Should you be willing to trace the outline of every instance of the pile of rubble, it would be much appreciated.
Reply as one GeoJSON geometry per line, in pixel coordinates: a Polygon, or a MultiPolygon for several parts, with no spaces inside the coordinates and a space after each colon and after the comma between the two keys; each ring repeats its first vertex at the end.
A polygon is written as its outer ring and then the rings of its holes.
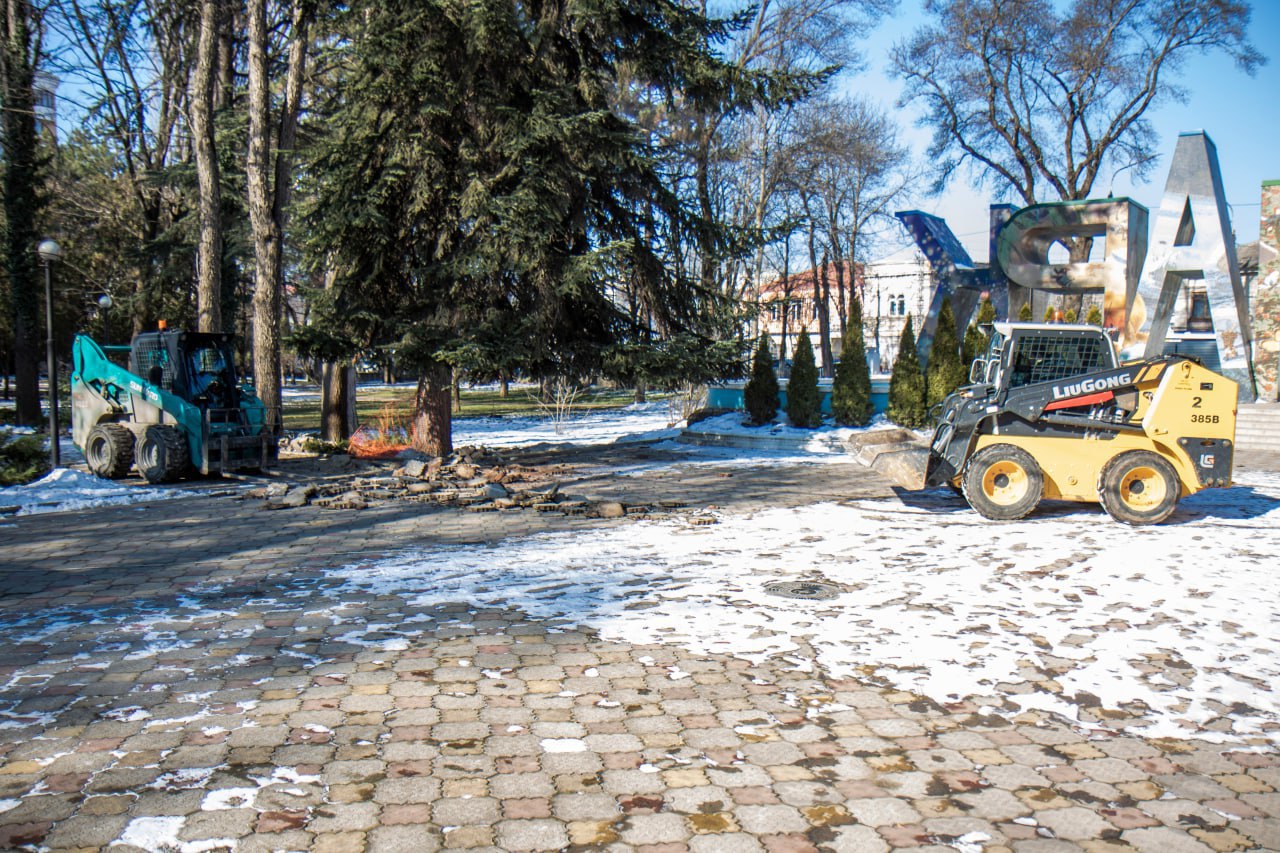
{"type": "Polygon", "coordinates": [[[308,505],[338,509],[361,509],[391,502],[412,502],[457,507],[476,512],[523,510],[605,518],[644,517],[683,508],[683,503],[669,500],[647,505],[629,505],[615,501],[597,501],[561,492],[561,481],[570,470],[561,466],[535,467],[508,463],[486,448],[464,447],[448,458],[419,458],[406,461],[401,467],[371,475],[355,475],[308,482],[280,482],[246,492],[245,497],[265,500],[264,508],[271,510],[295,508],[308,505]]]}

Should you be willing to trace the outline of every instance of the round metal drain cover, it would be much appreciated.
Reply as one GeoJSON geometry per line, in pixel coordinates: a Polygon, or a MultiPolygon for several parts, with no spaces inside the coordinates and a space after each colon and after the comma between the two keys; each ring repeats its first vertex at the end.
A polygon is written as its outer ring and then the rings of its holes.
{"type": "Polygon", "coordinates": [[[820,581],[785,581],[766,584],[765,589],[768,593],[782,597],[798,599],[819,600],[834,598],[840,594],[841,590],[837,585],[820,581]]]}

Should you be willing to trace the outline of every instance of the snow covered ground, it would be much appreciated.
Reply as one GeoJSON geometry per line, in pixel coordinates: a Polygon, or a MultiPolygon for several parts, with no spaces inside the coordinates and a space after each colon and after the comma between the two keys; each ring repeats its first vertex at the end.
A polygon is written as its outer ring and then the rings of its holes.
{"type": "Polygon", "coordinates": [[[0,489],[0,507],[20,507],[15,514],[22,515],[144,502],[179,497],[184,493],[179,490],[146,488],[103,479],[88,473],[66,468],[58,468],[39,480],[28,484],[0,489]]]}
{"type": "Polygon", "coordinates": [[[460,417],[453,420],[453,442],[455,446],[480,445],[493,448],[522,447],[543,443],[583,445],[673,437],[681,431],[674,424],[681,422],[678,413],[673,413],[667,402],[651,402],[614,409],[586,411],[566,418],[558,426],[552,418],[544,416],[497,417],[475,418],[460,417]]]}
{"type": "Polygon", "coordinates": [[[971,697],[993,712],[1042,709],[1079,719],[1082,708],[1124,709],[1135,716],[1127,725],[1150,736],[1280,739],[1280,697],[1270,690],[1280,677],[1280,587],[1273,568],[1280,549],[1280,476],[1262,475],[1243,485],[1193,496],[1162,526],[1136,529],[1117,525],[1093,506],[1050,505],[1025,522],[992,525],[940,489],[907,501],[859,501],[724,517],[717,526],[658,521],[615,527],[584,536],[544,535],[484,548],[432,550],[334,570],[347,585],[369,592],[401,596],[414,607],[446,602],[517,608],[538,617],[564,619],[596,629],[607,639],[637,643],[676,643],[701,653],[729,653],[756,659],[779,654],[803,670],[816,666],[835,676],[870,675],[945,703],[971,697]],[[801,601],[771,596],[764,586],[783,580],[825,580],[844,590],[829,601],[801,601]]]}

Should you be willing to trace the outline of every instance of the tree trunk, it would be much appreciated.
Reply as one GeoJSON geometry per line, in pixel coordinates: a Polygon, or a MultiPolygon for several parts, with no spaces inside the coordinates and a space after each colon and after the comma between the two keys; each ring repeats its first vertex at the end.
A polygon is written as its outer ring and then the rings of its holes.
{"type": "Polygon", "coordinates": [[[285,212],[291,191],[292,156],[306,55],[308,24],[300,4],[294,4],[285,93],[278,130],[278,148],[273,170],[271,160],[271,121],[266,0],[248,0],[249,133],[246,166],[250,218],[254,238],[255,282],[253,298],[255,383],[267,409],[281,409],[281,333],[283,278],[282,257],[285,212]]]}
{"type": "Polygon", "coordinates": [[[460,373],[455,367],[452,372],[451,386],[452,410],[453,414],[460,414],[462,411],[462,402],[460,384],[460,373]]]}
{"type": "Polygon", "coordinates": [[[413,444],[415,448],[433,456],[446,457],[452,452],[450,397],[452,376],[451,366],[444,362],[432,361],[422,372],[418,384],[415,402],[415,418],[413,436],[413,444]]]}
{"type": "Polygon", "coordinates": [[[638,382],[635,388],[634,403],[647,403],[647,385],[643,382],[638,382]]]}
{"type": "Polygon", "coordinates": [[[26,0],[7,0],[1,25],[4,45],[0,45],[0,100],[3,104],[3,149],[5,154],[4,209],[7,224],[5,254],[14,338],[13,349],[17,424],[27,426],[39,425],[41,418],[38,384],[40,353],[39,343],[41,287],[35,253],[37,238],[34,225],[40,206],[40,201],[32,86],[34,70],[30,24],[31,10],[26,0]]]}
{"type": "Polygon", "coordinates": [[[342,363],[324,362],[322,369],[321,432],[323,441],[336,443],[348,439],[355,429],[354,404],[355,385],[354,380],[354,367],[342,363]]]}
{"type": "Polygon", "coordinates": [[[220,3],[216,0],[202,0],[196,63],[191,83],[190,113],[198,186],[197,299],[198,329],[203,332],[221,332],[221,266],[222,240],[220,180],[213,124],[213,93],[217,56],[220,3]]]}
{"type": "Polygon", "coordinates": [[[500,371],[499,380],[499,388],[500,398],[505,399],[509,396],[509,389],[510,381],[509,374],[506,370],[500,371]]]}

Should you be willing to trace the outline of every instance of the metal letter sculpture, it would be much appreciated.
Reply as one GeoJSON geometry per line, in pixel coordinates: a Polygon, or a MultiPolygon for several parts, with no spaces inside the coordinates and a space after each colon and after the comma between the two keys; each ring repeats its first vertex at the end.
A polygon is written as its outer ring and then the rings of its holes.
{"type": "Polygon", "coordinates": [[[1258,276],[1252,287],[1253,315],[1252,319],[1256,345],[1254,354],[1259,396],[1267,400],[1276,400],[1280,362],[1280,180],[1264,181],[1262,186],[1258,276]]]}
{"type": "Polygon", "coordinates": [[[1140,327],[1138,343],[1145,339],[1145,350],[1140,354],[1150,357],[1161,353],[1177,301],[1186,280],[1201,280],[1208,297],[1220,372],[1239,383],[1242,399],[1253,400],[1249,308],[1240,273],[1214,142],[1203,132],[1180,134],[1173,156],[1160,210],[1156,216],[1151,256],[1139,292],[1148,307],[1155,306],[1147,322],[1142,324],[1132,294],[1126,306],[1140,327]]]}
{"type": "Polygon", "coordinates": [[[1126,321],[1125,307],[1138,291],[1140,274],[1147,243],[1148,212],[1145,207],[1127,198],[1037,204],[1019,210],[1006,222],[997,239],[996,264],[1011,281],[1026,288],[1061,293],[1104,292],[1104,326],[1121,330],[1122,341],[1127,342],[1135,332],[1126,321]],[[1049,252],[1054,244],[1067,244],[1085,238],[1104,240],[1105,256],[1101,261],[1070,261],[1061,264],[1049,263],[1049,252]]]}
{"type": "Polygon", "coordinates": [[[1239,382],[1242,399],[1253,400],[1248,302],[1243,290],[1215,149],[1205,133],[1199,132],[1180,136],[1172,162],[1162,205],[1156,220],[1152,261],[1145,276],[1141,275],[1148,248],[1149,213],[1145,207],[1128,198],[1036,204],[1014,211],[1007,205],[992,206],[990,220],[992,261],[986,269],[974,263],[943,219],[918,210],[897,213],[934,269],[936,283],[928,314],[923,320],[918,346],[922,363],[926,363],[939,310],[944,299],[952,298],[960,329],[966,327],[980,290],[989,290],[999,318],[1007,318],[1026,302],[1026,289],[1062,293],[1103,292],[1104,326],[1116,330],[1124,356],[1152,356],[1162,353],[1176,302],[1186,279],[1204,280],[1221,372],[1239,382]],[[1054,244],[1079,245],[1083,239],[1104,239],[1104,259],[1050,263],[1049,253],[1054,244]]]}

